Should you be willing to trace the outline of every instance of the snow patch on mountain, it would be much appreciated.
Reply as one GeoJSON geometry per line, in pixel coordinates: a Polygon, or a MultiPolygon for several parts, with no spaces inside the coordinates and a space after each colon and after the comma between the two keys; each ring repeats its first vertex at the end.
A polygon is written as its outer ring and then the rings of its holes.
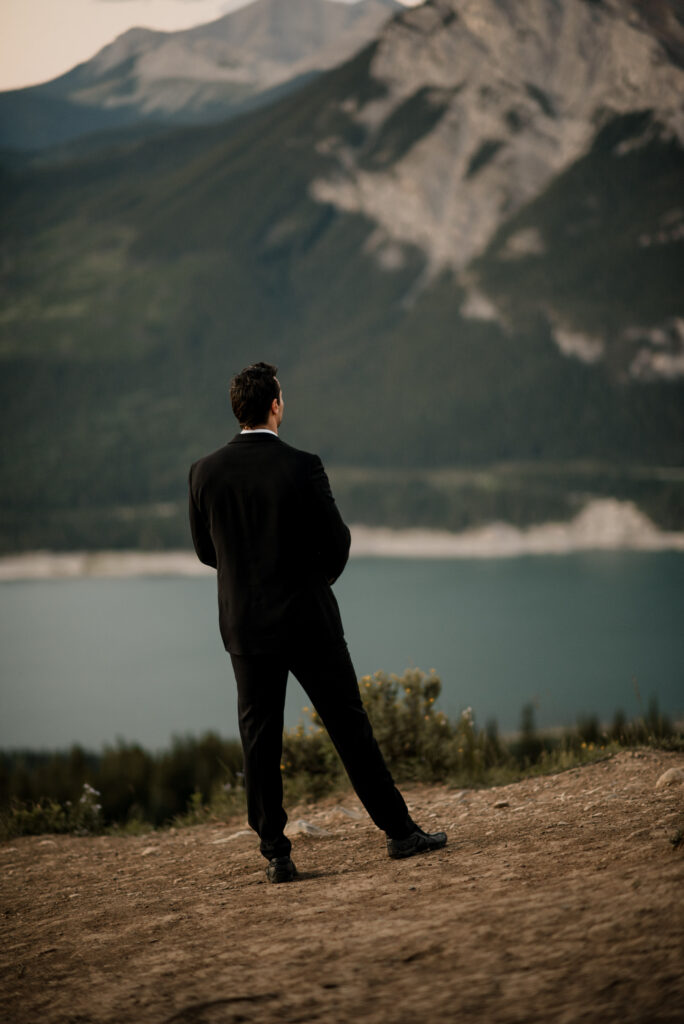
{"type": "Polygon", "coordinates": [[[684,376],[684,318],[676,317],[667,321],[659,327],[649,328],[636,327],[624,332],[623,338],[640,346],[629,367],[629,375],[636,379],[645,380],[660,378],[673,380],[684,376]]]}
{"type": "Polygon", "coordinates": [[[570,357],[574,357],[586,363],[594,363],[601,359],[605,351],[605,343],[602,339],[577,330],[571,330],[565,327],[555,326],[552,331],[554,340],[563,354],[570,357]]]}

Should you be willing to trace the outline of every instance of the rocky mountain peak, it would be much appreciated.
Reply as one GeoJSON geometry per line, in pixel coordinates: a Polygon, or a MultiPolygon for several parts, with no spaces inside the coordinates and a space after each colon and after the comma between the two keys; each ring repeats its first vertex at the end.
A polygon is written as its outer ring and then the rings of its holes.
{"type": "Polygon", "coordinates": [[[183,31],[161,32],[136,28],[122,34],[93,57],[50,83],[0,96],[0,146],[37,149],[98,130],[149,121],[194,123],[220,120],[270,101],[275,95],[293,89],[311,76],[344,61],[374,38],[394,12],[402,8],[397,0],[360,0],[354,5],[330,0],[257,0],[212,22],[183,31]]]}
{"type": "Polygon", "coordinates": [[[400,243],[417,245],[428,254],[432,274],[446,265],[460,271],[484,250],[503,221],[542,192],[557,175],[587,151],[601,126],[616,115],[649,110],[654,116],[644,124],[643,143],[656,130],[684,140],[684,73],[671,53],[677,48],[678,4],[577,0],[429,0],[423,6],[406,10],[386,25],[370,62],[369,74],[378,85],[366,103],[344,102],[344,113],[357,125],[358,146],[334,137],[322,141],[322,148],[337,158],[337,171],[312,183],[312,196],[348,212],[361,212],[379,224],[376,249],[380,261],[400,243]]]}

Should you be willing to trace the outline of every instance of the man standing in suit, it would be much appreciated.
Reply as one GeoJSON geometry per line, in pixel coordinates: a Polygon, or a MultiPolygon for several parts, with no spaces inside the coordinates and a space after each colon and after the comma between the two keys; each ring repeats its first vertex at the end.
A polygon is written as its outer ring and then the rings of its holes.
{"type": "Polygon", "coordinates": [[[296,875],[289,839],[283,834],[286,820],[280,767],[286,682],[290,670],[304,688],[336,747],[353,786],[375,824],[386,832],[389,857],[402,858],[444,846],[448,837],[442,832],[428,834],[415,825],[382,757],[360,697],[356,675],[346,645],[339,610],[331,586],[343,570],[349,555],[350,533],[338,512],[320,457],[290,447],[277,437],[285,408],[275,366],[260,362],[243,370],[230,383],[231,406],[242,430],[225,446],[193,464],[190,471],[190,522],[195,549],[200,561],[217,569],[219,622],[222,639],[231,659],[237,684],[240,733],[243,747],[249,825],[259,834],[261,851],[268,861],[267,876],[273,882],[291,881],[296,875]]]}

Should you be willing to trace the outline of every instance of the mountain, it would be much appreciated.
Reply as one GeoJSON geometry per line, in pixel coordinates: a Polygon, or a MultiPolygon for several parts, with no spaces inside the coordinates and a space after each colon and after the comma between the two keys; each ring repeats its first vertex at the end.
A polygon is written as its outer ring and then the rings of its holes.
{"type": "Polygon", "coordinates": [[[326,0],[258,0],[212,22],[185,31],[165,32],[136,28],[127,31],[85,63],[46,84],[0,94],[0,148],[38,149],[63,143],[94,131],[105,131],[135,124],[207,123],[268,103],[276,96],[295,89],[314,75],[343,61],[376,36],[381,27],[402,5],[395,0],[363,0],[350,4],[326,0]]]}
{"type": "MultiPolygon", "coordinates": [[[[530,204],[593,148],[622,156],[645,149],[649,141],[680,145],[684,139],[683,73],[662,54],[663,17],[657,44],[645,14],[661,13],[668,5],[531,1],[516,5],[489,0],[435,0],[403,15],[388,26],[371,66],[372,76],[386,87],[384,95],[350,113],[362,145],[332,138],[325,141],[338,166],[335,172],[312,182],[313,195],[343,211],[362,214],[377,223],[377,253],[391,255],[401,244],[416,245],[427,254],[431,278],[443,268],[475,271],[462,276],[469,289],[468,309],[505,320],[508,309],[479,296],[479,285],[518,274],[517,264],[546,263],[546,233],[530,214],[530,204]],[[491,266],[476,263],[485,254],[491,266]]],[[[557,342],[589,360],[604,349],[602,337],[563,342],[573,329],[556,302],[550,316],[558,315],[557,342]]],[[[568,235],[601,221],[592,209],[603,198],[594,192],[584,196],[582,207],[565,226],[568,235]]],[[[677,238],[684,230],[684,211],[662,210],[664,234],[677,238]]],[[[636,249],[650,237],[646,228],[636,249]]],[[[624,329],[635,327],[628,317],[624,329]]]]}
{"type": "Polygon", "coordinates": [[[283,438],[321,454],[332,472],[342,510],[350,520],[457,527],[496,518],[522,523],[571,515],[592,495],[631,498],[664,527],[684,526],[684,313],[681,285],[684,245],[683,75],[677,55],[677,4],[588,3],[584,0],[437,0],[395,16],[372,45],[287,98],[224,124],[172,130],[148,140],[120,138],[103,148],[4,172],[0,290],[0,463],[6,490],[0,544],[10,548],[185,544],[184,495],[188,463],[231,435],[226,386],[232,373],[254,358],[279,364],[288,406],[283,438]]]}

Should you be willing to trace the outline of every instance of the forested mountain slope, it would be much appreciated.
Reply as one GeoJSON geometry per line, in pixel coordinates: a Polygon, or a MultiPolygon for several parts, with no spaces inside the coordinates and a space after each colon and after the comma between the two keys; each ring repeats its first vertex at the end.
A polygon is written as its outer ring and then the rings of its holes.
{"type": "Polygon", "coordinates": [[[4,547],[180,543],[184,537],[183,498],[188,464],[233,433],[226,388],[231,375],[247,362],[262,357],[279,363],[288,401],[284,439],[319,452],[338,472],[343,510],[349,518],[453,525],[499,515],[521,521],[568,513],[592,492],[639,498],[664,526],[681,525],[684,400],[682,69],[639,5],[590,3],[580,0],[501,0],[488,20],[483,3],[436,0],[395,17],[376,43],[292,96],[227,124],[181,130],[3,172],[3,311],[0,333],[3,480],[8,491],[4,547]],[[461,472],[452,487],[425,475],[438,466],[461,472]],[[468,478],[482,464],[504,467],[468,478]]]}

